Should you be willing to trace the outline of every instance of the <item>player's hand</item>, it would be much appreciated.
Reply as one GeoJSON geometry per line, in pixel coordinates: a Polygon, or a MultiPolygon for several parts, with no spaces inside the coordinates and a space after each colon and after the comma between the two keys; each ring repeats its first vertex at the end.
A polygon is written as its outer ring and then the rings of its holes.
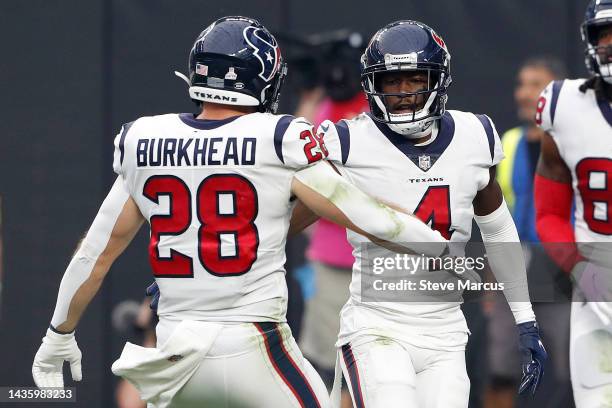
{"type": "Polygon", "coordinates": [[[150,307],[153,311],[157,312],[158,305],[160,297],[160,293],[159,288],[156,282],[154,282],[149,286],[148,286],[145,292],[146,296],[148,296],[152,297],[150,305],[150,307]]]}
{"type": "Polygon", "coordinates": [[[535,394],[544,372],[544,364],[548,357],[545,349],[541,341],[537,324],[535,321],[518,324],[519,336],[519,345],[522,369],[522,376],[518,392],[521,394],[531,391],[531,394],[535,394]]]}
{"type": "Polygon", "coordinates": [[[582,293],[590,308],[606,326],[612,324],[612,270],[603,267],[588,261],[582,261],[577,263],[572,270],[571,275],[575,282],[578,288],[582,293]]]}
{"type": "Polygon", "coordinates": [[[34,381],[37,387],[41,388],[46,387],[55,387],[64,388],[63,372],[62,370],[64,361],[69,361],[71,372],[73,381],[81,381],[82,377],[81,360],[82,354],[76,342],[74,332],[67,334],[60,334],[48,329],[46,335],[42,340],[42,344],[35,356],[32,368],[32,373],[34,381]]]}

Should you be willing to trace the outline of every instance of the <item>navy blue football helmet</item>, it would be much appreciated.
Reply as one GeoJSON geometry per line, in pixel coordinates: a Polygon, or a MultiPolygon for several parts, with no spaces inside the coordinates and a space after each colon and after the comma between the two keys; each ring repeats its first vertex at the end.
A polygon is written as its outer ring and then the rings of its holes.
{"type": "Polygon", "coordinates": [[[607,82],[612,82],[612,46],[598,46],[599,32],[603,27],[612,25],[612,0],[591,0],[588,5],[586,10],[584,22],[581,26],[582,39],[585,46],[585,61],[587,68],[592,75],[600,76],[607,82]]]}
{"type": "Polygon", "coordinates": [[[389,24],[378,31],[371,40],[362,57],[361,82],[369,102],[373,119],[386,124],[394,131],[408,137],[417,135],[429,129],[433,122],[444,114],[447,97],[447,88],[451,85],[450,64],[450,54],[443,39],[431,28],[419,21],[405,20],[389,24]],[[420,71],[427,74],[428,84],[427,89],[417,92],[392,94],[383,92],[380,88],[378,79],[384,74],[399,71],[420,71]],[[420,108],[415,107],[411,113],[394,114],[390,112],[387,100],[387,96],[414,97],[424,96],[425,104],[420,108]]]}
{"type": "Polygon", "coordinates": [[[219,19],[206,28],[196,39],[190,53],[188,63],[189,77],[176,73],[188,83],[190,97],[197,103],[206,102],[232,105],[255,106],[261,112],[276,112],[282,84],[287,71],[286,65],[283,61],[278,43],[272,34],[256,20],[239,16],[230,16],[219,19]]]}

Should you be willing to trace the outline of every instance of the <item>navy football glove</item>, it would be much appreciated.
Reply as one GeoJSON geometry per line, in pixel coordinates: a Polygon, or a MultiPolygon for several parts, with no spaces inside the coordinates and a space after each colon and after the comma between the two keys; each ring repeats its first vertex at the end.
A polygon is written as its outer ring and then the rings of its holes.
{"type": "Polygon", "coordinates": [[[524,394],[530,390],[533,395],[536,391],[544,372],[544,364],[547,358],[547,353],[541,341],[536,321],[534,321],[518,324],[519,336],[519,346],[522,364],[522,376],[519,388],[519,394],[524,394]]]}
{"type": "Polygon", "coordinates": [[[150,307],[153,311],[157,312],[158,305],[160,296],[160,293],[159,288],[156,282],[154,282],[149,286],[148,286],[145,292],[146,296],[148,296],[152,297],[150,305],[150,307]]]}

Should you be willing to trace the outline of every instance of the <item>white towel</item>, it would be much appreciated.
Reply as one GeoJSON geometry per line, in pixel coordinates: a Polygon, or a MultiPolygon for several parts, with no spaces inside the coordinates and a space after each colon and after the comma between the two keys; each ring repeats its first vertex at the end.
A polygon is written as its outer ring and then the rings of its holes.
{"type": "Polygon", "coordinates": [[[222,328],[222,324],[186,320],[179,323],[174,331],[165,343],[159,348],[146,348],[127,342],[119,359],[113,363],[112,370],[114,374],[123,377],[133,384],[139,390],[141,398],[149,403],[149,407],[160,408],[166,408],[174,396],[192,376],[208,352],[222,328]]]}

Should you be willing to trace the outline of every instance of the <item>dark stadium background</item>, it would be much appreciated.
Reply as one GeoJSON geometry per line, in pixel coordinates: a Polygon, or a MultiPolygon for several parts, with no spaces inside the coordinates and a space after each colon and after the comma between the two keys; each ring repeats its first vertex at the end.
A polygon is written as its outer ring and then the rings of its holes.
{"type": "MultiPolygon", "coordinates": [[[[516,123],[512,94],[516,67],[526,58],[538,54],[554,55],[567,63],[572,77],[585,75],[579,31],[586,0],[469,0],[422,1],[230,0],[219,1],[103,0],[3,0],[0,4],[0,130],[0,186],[4,251],[0,321],[0,386],[32,386],[31,363],[52,313],[60,279],[78,240],[89,225],[114,178],[112,165],[112,139],[122,124],[140,116],[193,110],[185,85],[171,73],[175,68],[185,72],[188,52],[196,35],[213,20],[224,15],[240,14],[255,17],[276,33],[309,34],[345,27],[359,31],[367,37],[390,21],[406,18],[422,20],[436,29],[444,38],[452,54],[453,81],[448,107],[490,114],[501,132],[516,123]]],[[[78,408],[113,407],[114,378],[109,366],[117,358],[125,339],[114,332],[109,319],[113,305],[126,298],[139,299],[151,278],[147,262],[145,229],[113,268],[99,296],[89,308],[77,331],[83,358],[84,380],[78,387],[78,408]]],[[[286,112],[296,103],[296,85],[291,82],[282,95],[286,112]]]]}

